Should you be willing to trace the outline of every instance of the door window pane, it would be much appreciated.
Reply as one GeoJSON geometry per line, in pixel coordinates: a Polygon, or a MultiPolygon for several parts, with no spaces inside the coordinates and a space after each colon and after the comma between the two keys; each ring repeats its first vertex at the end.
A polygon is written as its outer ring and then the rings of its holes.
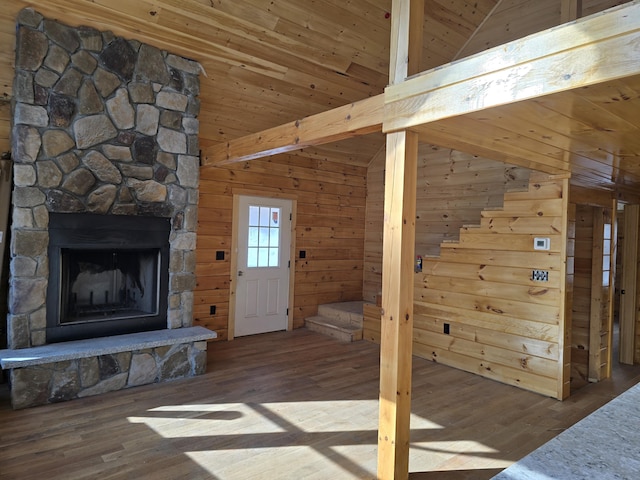
{"type": "Polygon", "coordinates": [[[247,255],[247,268],[264,267],[279,267],[279,243],[280,231],[281,209],[277,208],[262,206],[249,206],[248,248],[247,255]]]}
{"type": "Polygon", "coordinates": [[[258,267],[267,267],[269,266],[268,259],[269,248],[259,248],[258,251],[258,267]]]}
{"type": "Polygon", "coordinates": [[[279,245],[279,229],[275,228],[271,228],[270,231],[270,247],[278,247],[279,245]]]}
{"type": "Polygon", "coordinates": [[[258,266],[258,261],[257,248],[250,248],[248,249],[247,258],[247,267],[252,268],[254,268],[258,266]]]}
{"type": "Polygon", "coordinates": [[[269,226],[269,219],[270,211],[271,209],[267,207],[260,207],[260,226],[269,226]]]}
{"type": "Polygon", "coordinates": [[[270,228],[268,227],[260,227],[259,244],[260,247],[269,247],[270,233],[270,228]]]}
{"type": "Polygon", "coordinates": [[[254,227],[250,226],[249,228],[248,245],[250,247],[256,247],[259,245],[258,241],[259,231],[259,227],[254,227]]]}
{"type": "Polygon", "coordinates": [[[252,226],[258,226],[259,224],[259,211],[260,207],[256,206],[250,206],[249,209],[249,225],[252,226]]]}

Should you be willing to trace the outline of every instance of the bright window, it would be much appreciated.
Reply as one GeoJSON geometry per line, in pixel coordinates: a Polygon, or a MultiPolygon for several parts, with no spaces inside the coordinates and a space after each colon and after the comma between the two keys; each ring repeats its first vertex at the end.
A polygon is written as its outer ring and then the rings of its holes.
{"type": "Polygon", "coordinates": [[[248,241],[247,262],[247,267],[251,268],[268,267],[279,267],[279,248],[281,209],[276,207],[250,206],[249,211],[248,241]]]}

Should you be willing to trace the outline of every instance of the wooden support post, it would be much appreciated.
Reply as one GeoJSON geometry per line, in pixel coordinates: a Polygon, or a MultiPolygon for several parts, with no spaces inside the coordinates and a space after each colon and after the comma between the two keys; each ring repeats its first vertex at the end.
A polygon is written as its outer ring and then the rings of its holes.
{"type": "MultiPolygon", "coordinates": [[[[415,236],[417,159],[418,153],[418,135],[407,130],[387,134],[387,145],[385,183],[383,251],[379,418],[377,478],[383,480],[408,479],[410,429],[413,322],[413,299],[415,236]]],[[[390,65],[390,84],[403,83],[409,72],[418,72],[420,63],[424,17],[424,0],[394,0],[392,7],[391,54],[390,65]]]]}
{"type": "Polygon", "coordinates": [[[582,0],[561,0],[561,23],[566,23],[577,19],[582,17],[582,0]]]}
{"type": "Polygon", "coordinates": [[[418,136],[411,132],[399,132],[387,135],[387,155],[385,184],[382,292],[381,345],[380,364],[380,408],[378,448],[378,479],[406,479],[408,475],[410,420],[413,324],[413,294],[415,238],[416,188],[418,136]]]}

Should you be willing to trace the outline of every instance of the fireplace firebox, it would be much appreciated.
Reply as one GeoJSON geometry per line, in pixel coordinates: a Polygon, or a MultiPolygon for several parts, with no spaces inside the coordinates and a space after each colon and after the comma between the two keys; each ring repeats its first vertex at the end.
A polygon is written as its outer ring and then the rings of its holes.
{"type": "Polygon", "coordinates": [[[88,214],[63,214],[51,213],[50,218],[49,243],[48,251],[50,270],[47,298],[47,343],[139,332],[167,328],[167,305],[170,220],[166,218],[146,217],[109,216],[88,214]]]}

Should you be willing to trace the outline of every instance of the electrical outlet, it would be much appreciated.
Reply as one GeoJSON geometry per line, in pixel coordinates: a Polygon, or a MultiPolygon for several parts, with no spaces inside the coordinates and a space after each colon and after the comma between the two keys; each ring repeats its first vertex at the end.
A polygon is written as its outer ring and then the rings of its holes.
{"type": "Polygon", "coordinates": [[[224,260],[225,256],[225,252],[223,251],[216,251],[216,259],[217,261],[224,260]]]}
{"type": "Polygon", "coordinates": [[[306,251],[304,250],[300,250],[299,254],[299,258],[302,259],[306,258],[306,251]]]}
{"type": "Polygon", "coordinates": [[[531,280],[535,281],[544,282],[548,282],[549,278],[549,273],[548,271],[540,270],[533,270],[532,273],[531,280]]]}
{"type": "Polygon", "coordinates": [[[450,333],[450,324],[448,323],[444,323],[444,334],[449,335],[450,333]]]}
{"type": "Polygon", "coordinates": [[[210,308],[210,315],[215,315],[216,311],[216,305],[211,305],[210,308]]]}

